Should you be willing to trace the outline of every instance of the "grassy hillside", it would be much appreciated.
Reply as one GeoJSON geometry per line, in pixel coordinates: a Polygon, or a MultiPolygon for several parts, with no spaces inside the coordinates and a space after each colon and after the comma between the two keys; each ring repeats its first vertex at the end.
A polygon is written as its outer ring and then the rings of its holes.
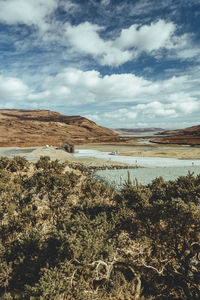
{"type": "Polygon", "coordinates": [[[118,299],[200,299],[200,238],[199,234],[200,220],[200,176],[195,177],[191,174],[185,177],[181,177],[174,181],[164,182],[160,177],[147,186],[133,185],[129,180],[124,186],[123,190],[119,192],[95,180],[76,170],[71,170],[57,161],[51,162],[48,157],[42,157],[35,165],[29,164],[24,158],[16,157],[12,160],[1,158],[0,164],[0,295],[6,299],[118,299]]]}

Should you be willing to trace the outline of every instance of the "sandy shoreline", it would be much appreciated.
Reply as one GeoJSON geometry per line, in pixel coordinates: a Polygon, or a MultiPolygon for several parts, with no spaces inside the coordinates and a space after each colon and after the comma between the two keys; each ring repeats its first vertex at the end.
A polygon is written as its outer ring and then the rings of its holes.
{"type": "Polygon", "coordinates": [[[14,157],[15,156],[21,156],[25,158],[31,162],[35,162],[42,156],[49,156],[51,160],[58,160],[61,162],[65,162],[78,164],[82,164],[85,166],[119,166],[126,166],[129,164],[119,162],[115,162],[96,158],[77,158],[72,154],[68,153],[65,151],[52,146],[48,147],[44,146],[45,147],[28,147],[24,148],[14,147],[0,147],[0,157],[2,156],[6,156],[10,158],[14,157]]]}

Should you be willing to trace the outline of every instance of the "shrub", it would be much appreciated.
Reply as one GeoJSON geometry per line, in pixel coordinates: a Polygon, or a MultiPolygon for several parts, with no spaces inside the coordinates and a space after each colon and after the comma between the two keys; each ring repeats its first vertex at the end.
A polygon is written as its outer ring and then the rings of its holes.
{"type": "Polygon", "coordinates": [[[133,186],[130,181],[126,183],[122,191],[115,191],[106,185],[84,175],[64,171],[64,166],[58,162],[51,162],[47,156],[37,162],[33,173],[29,172],[30,163],[22,163],[17,160],[17,171],[13,173],[12,160],[1,159],[0,181],[0,295],[6,299],[185,299],[200,299],[200,237],[199,232],[200,228],[200,177],[189,174],[174,181],[165,182],[162,178],[158,178],[146,186],[139,185],[133,186]]]}

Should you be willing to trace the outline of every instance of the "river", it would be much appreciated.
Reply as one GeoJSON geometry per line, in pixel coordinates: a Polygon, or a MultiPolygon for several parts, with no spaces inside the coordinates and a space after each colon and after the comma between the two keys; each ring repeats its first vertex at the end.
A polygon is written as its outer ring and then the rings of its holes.
{"type": "Polygon", "coordinates": [[[96,158],[118,162],[127,163],[125,164],[135,165],[139,167],[167,167],[172,166],[170,167],[179,166],[200,166],[200,159],[185,159],[169,158],[153,157],[121,156],[115,155],[111,155],[110,152],[105,152],[96,150],[84,149],[77,149],[77,152],[73,155],[78,158],[78,157],[83,158],[83,157],[88,158],[96,158]]]}

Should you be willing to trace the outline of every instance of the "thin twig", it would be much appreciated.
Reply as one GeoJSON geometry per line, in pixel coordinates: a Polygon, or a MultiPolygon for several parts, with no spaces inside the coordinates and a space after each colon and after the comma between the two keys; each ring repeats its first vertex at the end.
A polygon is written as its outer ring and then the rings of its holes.
{"type": "Polygon", "coordinates": [[[71,282],[70,280],[71,284],[71,288],[73,286],[73,282],[76,271],[77,273],[77,268],[73,273],[71,277],[71,282]]]}

